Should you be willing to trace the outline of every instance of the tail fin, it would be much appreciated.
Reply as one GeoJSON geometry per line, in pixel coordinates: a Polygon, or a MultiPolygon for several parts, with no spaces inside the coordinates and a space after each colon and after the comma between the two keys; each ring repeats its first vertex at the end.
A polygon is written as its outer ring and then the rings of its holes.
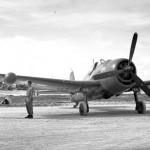
{"type": "MultiPolygon", "coordinates": [[[[76,96],[75,92],[74,95],[72,92],[70,99],[71,102],[75,102],[75,103],[76,104],[72,107],[75,108],[78,106],[79,102],[76,102],[75,101],[75,94],[76,96]]],[[[72,70],[70,74],[70,79],[71,81],[75,81],[75,76],[73,70],[72,70]]]]}
{"type": "Polygon", "coordinates": [[[72,70],[70,74],[70,79],[71,81],[75,81],[75,78],[73,70],[72,70]]]}

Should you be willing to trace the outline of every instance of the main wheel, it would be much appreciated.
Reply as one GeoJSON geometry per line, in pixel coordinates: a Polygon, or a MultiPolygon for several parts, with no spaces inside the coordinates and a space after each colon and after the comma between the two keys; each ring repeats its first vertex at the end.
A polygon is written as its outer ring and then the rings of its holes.
{"type": "Polygon", "coordinates": [[[146,111],[146,106],[144,102],[143,101],[139,101],[136,105],[136,111],[140,114],[144,114],[146,111]]]}
{"type": "Polygon", "coordinates": [[[86,103],[85,102],[81,102],[79,106],[79,112],[81,116],[86,116],[88,111],[88,108],[86,103]]]}

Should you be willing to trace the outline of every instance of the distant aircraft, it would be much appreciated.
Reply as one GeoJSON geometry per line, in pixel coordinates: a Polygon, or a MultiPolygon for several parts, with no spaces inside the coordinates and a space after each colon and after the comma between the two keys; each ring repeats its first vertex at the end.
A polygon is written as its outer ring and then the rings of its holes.
{"type": "Polygon", "coordinates": [[[138,96],[138,92],[140,88],[150,97],[150,89],[146,85],[150,85],[150,81],[146,81],[144,82],[137,76],[137,72],[135,64],[132,61],[132,57],[133,57],[136,44],[138,35],[137,33],[134,33],[132,41],[130,50],[129,59],[123,58],[121,58],[113,60],[106,60],[108,61],[101,60],[100,62],[96,62],[93,66],[92,70],[90,70],[86,76],[83,81],[75,81],[75,78],[73,73],[70,77],[71,80],[63,80],[59,79],[43,78],[38,77],[22,76],[17,76],[13,73],[4,74],[0,74],[0,77],[4,78],[4,82],[11,84],[15,82],[17,80],[23,81],[30,80],[34,83],[38,84],[45,85],[50,89],[56,91],[64,92],[69,93],[72,95],[72,101],[76,103],[77,105],[80,101],[79,110],[80,115],[85,115],[89,112],[89,108],[88,101],[93,100],[101,99],[102,98],[107,99],[115,95],[117,96],[122,94],[124,92],[129,91],[133,91],[136,105],[136,111],[140,114],[141,114],[145,113],[146,109],[145,103],[143,101],[139,101],[138,96]]]}

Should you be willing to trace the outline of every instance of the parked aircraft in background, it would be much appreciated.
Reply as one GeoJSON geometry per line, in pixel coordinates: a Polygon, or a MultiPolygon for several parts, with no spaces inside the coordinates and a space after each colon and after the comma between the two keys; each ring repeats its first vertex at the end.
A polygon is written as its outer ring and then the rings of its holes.
{"type": "Polygon", "coordinates": [[[145,113],[146,109],[145,103],[143,101],[139,101],[138,96],[138,92],[140,88],[149,96],[150,96],[150,91],[147,85],[150,85],[150,81],[146,81],[144,82],[137,76],[137,72],[135,64],[132,61],[132,57],[133,57],[137,39],[138,35],[137,33],[134,33],[132,41],[131,46],[129,57],[129,59],[123,58],[121,58],[113,60],[106,60],[108,61],[101,60],[100,62],[96,62],[93,66],[92,70],[90,70],[86,76],[83,81],[75,81],[75,78],[73,72],[70,77],[71,80],[65,80],[57,79],[45,78],[26,76],[17,76],[13,73],[4,74],[0,74],[0,77],[4,78],[5,82],[10,84],[15,83],[17,79],[18,80],[23,81],[30,80],[34,83],[44,85],[48,87],[49,89],[62,92],[69,93],[72,95],[72,101],[77,103],[77,105],[80,101],[79,109],[80,115],[85,115],[89,112],[89,108],[88,101],[93,100],[101,99],[102,98],[107,99],[115,95],[117,96],[122,94],[124,92],[129,91],[133,91],[136,105],[136,111],[141,114],[145,113]]]}

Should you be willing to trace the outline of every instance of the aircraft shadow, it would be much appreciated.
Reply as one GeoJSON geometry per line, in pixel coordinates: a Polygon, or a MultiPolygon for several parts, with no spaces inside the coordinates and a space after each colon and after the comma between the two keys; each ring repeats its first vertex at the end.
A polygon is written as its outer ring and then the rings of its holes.
{"type": "MultiPolygon", "coordinates": [[[[108,106],[102,107],[104,106],[97,107],[98,106],[94,107],[90,107],[90,110],[87,116],[81,116],[80,117],[78,108],[76,108],[77,112],[70,113],[56,114],[45,114],[41,116],[48,119],[67,119],[71,120],[78,119],[94,117],[109,117],[107,118],[114,117],[137,117],[150,116],[150,110],[147,110],[145,114],[139,114],[132,108],[127,107],[129,106],[113,106],[113,107],[108,106]]],[[[65,108],[65,107],[62,109],[75,109],[73,108],[65,108]]]]}
{"type": "Polygon", "coordinates": [[[136,117],[149,116],[150,116],[150,110],[147,110],[145,114],[137,114],[139,113],[134,110],[136,109],[128,109],[128,107],[124,108],[126,107],[123,108],[122,106],[119,107],[117,106],[113,108],[111,107],[104,107],[106,108],[100,107],[101,108],[95,107],[90,108],[96,110],[94,113],[94,111],[88,114],[89,116],[94,117],[134,117],[132,116],[136,117]]]}
{"type": "MultiPolygon", "coordinates": [[[[109,117],[107,118],[114,117],[137,117],[150,116],[150,112],[149,107],[145,114],[139,114],[135,111],[133,105],[132,107],[130,106],[91,106],[89,112],[87,116],[80,116],[79,113],[79,108],[65,107],[61,107],[61,109],[65,109],[67,110],[66,112],[64,111],[54,114],[55,113],[51,114],[50,112],[48,113],[41,113],[40,115],[36,116],[36,113],[33,120],[36,119],[55,119],[64,120],[62,119],[68,120],[72,120],[81,119],[81,120],[86,118],[103,117],[109,117]],[[72,109],[74,111],[71,111],[72,109]],[[69,109],[70,111],[68,111],[69,109]]],[[[24,116],[17,116],[19,117],[13,116],[12,117],[6,116],[2,116],[4,117],[0,117],[0,119],[21,119],[19,120],[25,119],[24,116]]],[[[32,120],[31,118],[30,120],[32,120]]]]}

